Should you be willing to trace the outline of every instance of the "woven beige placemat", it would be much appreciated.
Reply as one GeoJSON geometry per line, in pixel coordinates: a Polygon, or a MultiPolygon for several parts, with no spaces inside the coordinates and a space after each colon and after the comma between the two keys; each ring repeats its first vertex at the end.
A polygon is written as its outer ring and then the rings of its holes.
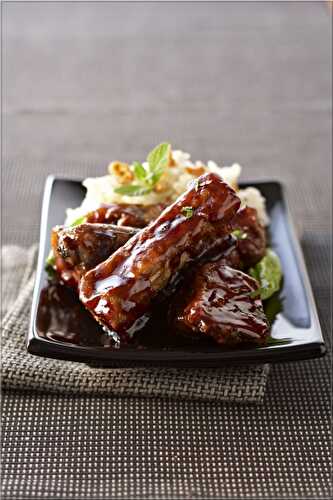
{"type": "Polygon", "coordinates": [[[26,249],[15,246],[2,247],[2,311],[3,315],[2,334],[2,386],[6,389],[24,389],[56,393],[63,393],[122,396],[159,397],[238,402],[249,403],[260,403],[263,399],[270,365],[256,365],[237,367],[227,367],[216,369],[140,368],[131,368],[103,369],[90,367],[86,364],[38,357],[27,353],[25,345],[25,336],[29,325],[31,302],[34,284],[37,251],[36,246],[26,249]]]}

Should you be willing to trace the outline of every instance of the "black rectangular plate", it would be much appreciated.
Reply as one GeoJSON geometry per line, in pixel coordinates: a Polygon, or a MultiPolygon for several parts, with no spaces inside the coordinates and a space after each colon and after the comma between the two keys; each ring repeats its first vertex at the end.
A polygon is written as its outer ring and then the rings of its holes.
{"type": "Polygon", "coordinates": [[[70,342],[61,340],[61,334],[55,339],[40,331],[38,319],[41,308],[41,292],[47,284],[47,277],[44,267],[45,260],[50,250],[50,236],[52,227],[64,222],[66,208],[79,206],[85,194],[85,189],[79,180],[68,180],[51,176],[47,178],[43,199],[38,266],[31,315],[31,324],[27,339],[27,348],[30,353],[41,356],[84,362],[97,366],[108,367],[145,366],[204,367],[222,366],[226,364],[240,364],[291,361],[320,357],[326,352],[311,287],[300,246],[295,235],[283,189],[279,182],[249,182],[240,186],[256,186],[266,198],[268,212],[271,220],[270,227],[271,245],[280,257],[284,276],[283,287],[280,293],[283,308],[274,321],[272,329],[272,337],[278,341],[265,347],[254,347],[224,350],[218,347],[195,344],[189,347],[181,347],[163,348],[153,343],[143,349],[125,347],[115,350],[89,340],[85,345],[77,345],[70,342]]]}

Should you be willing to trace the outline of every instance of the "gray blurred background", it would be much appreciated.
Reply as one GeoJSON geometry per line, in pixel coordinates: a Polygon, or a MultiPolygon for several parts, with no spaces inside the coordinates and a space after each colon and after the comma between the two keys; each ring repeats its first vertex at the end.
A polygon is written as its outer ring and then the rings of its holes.
{"type": "Polygon", "coordinates": [[[331,21],[327,3],[230,2],[212,3],[17,3],[3,3],[3,128],[4,178],[3,201],[5,210],[3,229],[4,241],[28,244],[37,239],[39,230],[39,214],[43,185],[48,172],[70,176],[102,175],[111,159],[141,160],[155,144],[168,139],[175,147],[191,152],[194,158],[227,163],[238,162],[244,167],[243,179],[271,178],[280,179],[286,185],[299,231],[328,231],[330,227],[331,171],[331,21]],[[304,204],[310,195],[314,202],[304,204]],[[15,211],[15,226],[11,217],[15,211]]]}

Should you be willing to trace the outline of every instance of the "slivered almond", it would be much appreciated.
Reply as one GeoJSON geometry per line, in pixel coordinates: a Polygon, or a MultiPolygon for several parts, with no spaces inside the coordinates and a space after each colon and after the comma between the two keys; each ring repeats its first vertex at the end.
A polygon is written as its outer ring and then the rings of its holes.
{"type": "Polygon", "coordinates": [[[133,174],[130,169],[128,164],[123,162],[117,161],[115,161],[109,164],[108,170],[111,175],[116,175],[118,179],[118,181],[122,184],[127,184],[131,182],[134,178],[133,174]]]}
{"type": "Polygon", "coordinates": [[[161,181],[159,181],[155,186],[154,190],[158,193],[162,193],[162,192],[166,191],[167,187],[167,184],[165,182],[161,181]]]}
{"type": "Polygon", "coordinates": [[[185,167],[185,170],[190,174],[194,176],[198,177],[204,174],[205,172],[205,167],[200,165],[195,165],[193,166],[189,166],[185,167]]]}
{"type": "Polygon", "coordinates": [[[168,156],[168,160],[167,165],[168,167],[172,167],[176,166],[176,163],[174,159],[173,160],[172,151],[170,147],[169,149],[168,156]]]}

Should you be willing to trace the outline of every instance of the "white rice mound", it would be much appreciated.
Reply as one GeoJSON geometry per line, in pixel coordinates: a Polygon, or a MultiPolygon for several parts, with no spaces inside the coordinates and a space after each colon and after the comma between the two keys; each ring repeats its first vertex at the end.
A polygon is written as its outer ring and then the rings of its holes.
{"type": "Polygon", "coordinates": [[[163,184],[163,191],[157,192],[155,190],[143,196],[132,196],[122,195],[115,192],[115,188],[120,187],[119,178],[114,174],[110,174],[100,177],[84,179],[83,184],[87,190],[86,195],[80,207],[67,210],[65,225],[70,225],[79,218],[96,209],[102,204],[135,204],[148,205],[160,203],[171,203],[188,188],[189,184],[197,177],[187,171],[187,167],[202,167],[205,172],[213,172],[221,176],[224,181],[234,188],[242,201],[242,205],[246,205],[257,209],[259,219],[263,225],[267,225],[269,221],[265,206],[265,200],[258,189],[251,187],[244,189],[238,189],[238,182],[242,169],[240,165],[236,163],[230,166],[225,166],[219,167],[214,161],[210,161],[205,165],[200,161],[193,163],[189,154],[179,150],[176,150],[172,152],[172,158],[175,165],[166,168],[165,172],[161,180],[163,184]]]}

